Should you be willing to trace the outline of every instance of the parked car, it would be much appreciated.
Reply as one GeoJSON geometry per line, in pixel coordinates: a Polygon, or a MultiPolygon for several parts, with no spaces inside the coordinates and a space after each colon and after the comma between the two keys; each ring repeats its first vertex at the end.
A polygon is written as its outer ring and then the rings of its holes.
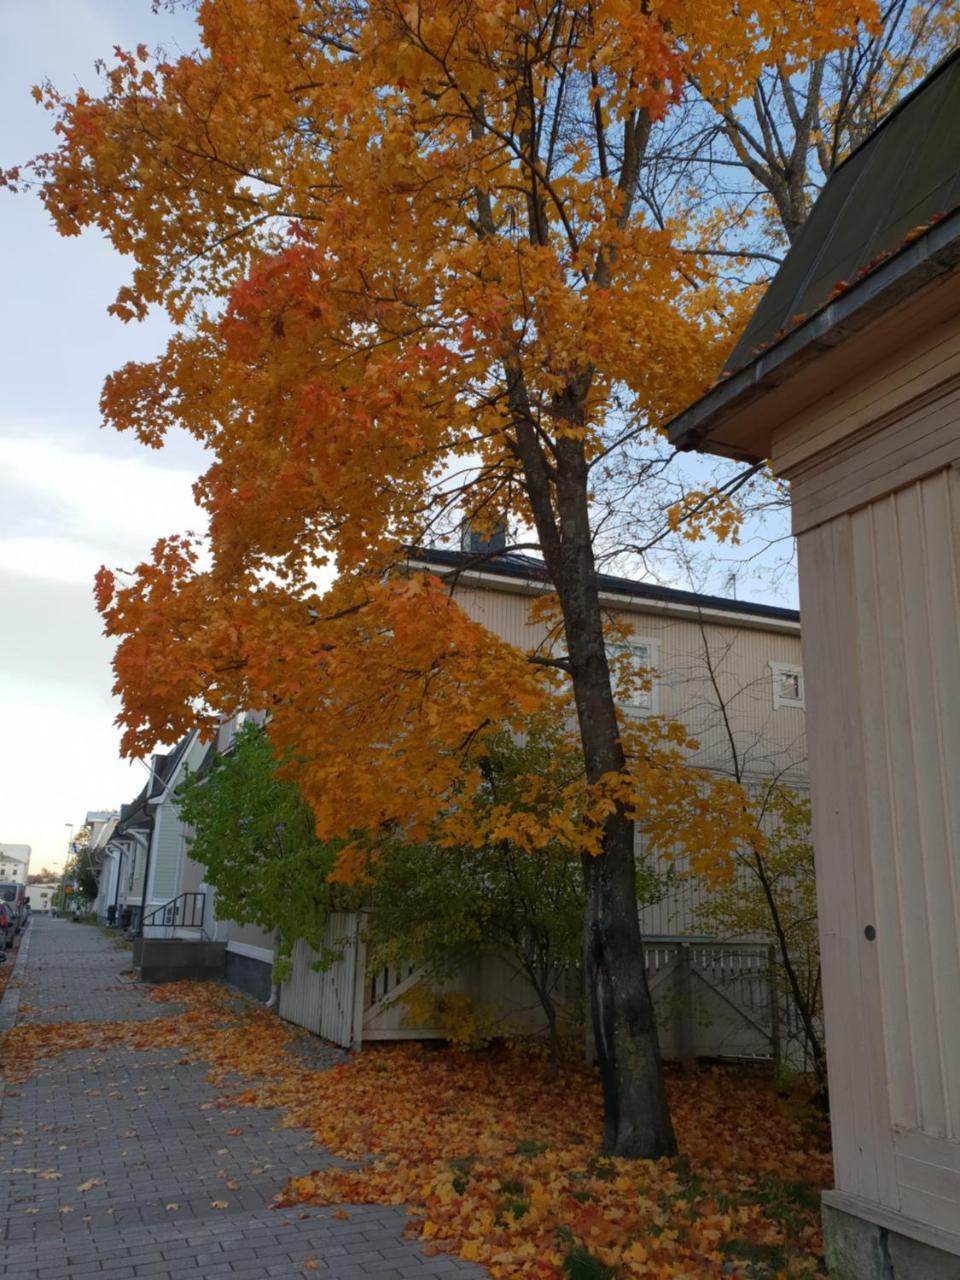
{"type": "Polygon", "coordinates": [[[25,889],[22,884],[5,882],[0,884],[0,898],[8,908],[14,919],[15,932],[19,932],[26,921],[25,889]]]}
{"type": "Polygon", "coordinates": [[[5,951],[14,941],[17,931],[17,918],[11,905],[4,901],[0,900],[0,940],[5,951]]]}

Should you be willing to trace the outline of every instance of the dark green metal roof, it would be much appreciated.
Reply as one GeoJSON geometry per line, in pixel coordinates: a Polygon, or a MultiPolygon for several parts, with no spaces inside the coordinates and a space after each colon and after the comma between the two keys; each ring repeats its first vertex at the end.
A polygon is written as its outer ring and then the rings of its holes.
{"type": "Polygon", "coordinates": [[[877,128],[831,176],[726,365],[728,374],[741,368],[821,308],[960,205],[960,52],[958,48],[888,114],[877,128]]]}

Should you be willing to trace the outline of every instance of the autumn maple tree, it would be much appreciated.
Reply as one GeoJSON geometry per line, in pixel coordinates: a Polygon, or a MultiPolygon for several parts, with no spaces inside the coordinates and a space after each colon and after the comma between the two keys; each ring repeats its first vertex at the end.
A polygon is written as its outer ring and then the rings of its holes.
{"type": "MultiPolygon", "coordinates": [[[[630,448],[711,383],[752,296],[730,290],[715,249],[726,219],[699,191],[678,183],[653,213],[641,193],[650,138],[688,108],[688,87],[722,111],[748,97],[770,67],[798,68],[850,42],[858,20],[875,20],[869,0],[757,0],[738,6],[707,0],[206,0],[197,7],[200,47],[186,56],[117,51],[98,95],[36,90],[56,121],[58,148],[34,163],[45,203],[62,235],[96,225],[134,264],[112,310],[125,321],[163,307],[176,328],[163,355],[109,377],[101,402],[106,420],[157,447],[170,426],[185,426],[211,451],[212,463],[195,490],[209,517],[209,536],[172,535],[128,578],[102,571],[96,590],[108,633],[120,640],[115,664],[128,754],[247,706],[270,710],[269,735],[314,812],[319,840],[344,839],[335,875],[356,878],[372,832],[401,830],[412,839],[463,842],[460,799],[481,781],[468,766],[488,726],[516,726],[566,686],[572,693],[584,775],[580,795],[540,829],[511,829],[512,840],[574,839],[581,850],[586,902],[585,957],[610,1154],[656,1156],[674,1151],[636,912],[634,820],[659,794],[670,812],[670,773],[651,748],[653,730],[625,729],[615,706],[596,573],[597,495],[604,483],[630,481],[621,492],[642,510],[644,486],[630,478],[630,448]],[[464,518],[483,532],[505,518],[521,544],[539,549],[558,605],[556,644],[529,654],[508,646],[462,612],[438,577],[404,571],[408,552],[464,518]]],[[[723,533],[737,522],[727,494],[700,494],[690,510],[723,533]]],[[[690,838],[722,858],[718,828],[734,810],[725,816],[707,807],[690,838]]]]}

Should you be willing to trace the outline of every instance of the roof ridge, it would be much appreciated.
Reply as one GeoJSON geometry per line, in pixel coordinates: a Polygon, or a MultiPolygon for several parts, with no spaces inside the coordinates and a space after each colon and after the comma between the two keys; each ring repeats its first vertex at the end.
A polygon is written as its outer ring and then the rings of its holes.
{"type": "MultiPolygon", "coordinates": [[[[678,603],[761,617],[775,618],[785,621],[800,621],[799,611],[787,606],[737,600],[620,576],[596,571],[600,589],[678,603]]],[[[481,572],[488,570],[508,576],[510,569],[517,576],[531,576],[531,570],[542,572],[544,579],[550,581],[545,563],[530,556],[506,552],[480,559],[474,554],[450,548],[409,548],[409,558],[446,563],[453,567],[459,564],[467,571],[481,572]]]]}
{"type": "Polygon", "coordinates": [[[870,144],[887,126],[914,98],[925,90],[952,62],[960,57],[960,43],[941,58],[939,62],[890,108],[876,123],[870,131],[834,168],[828,179],[841,170],[864,148],[870,144]]]}

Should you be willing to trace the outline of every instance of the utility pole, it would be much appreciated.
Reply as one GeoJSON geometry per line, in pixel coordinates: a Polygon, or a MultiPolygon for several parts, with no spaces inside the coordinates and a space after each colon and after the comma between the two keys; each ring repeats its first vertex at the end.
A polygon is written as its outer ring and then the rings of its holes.
{"type": "Polygon", "coordinates": [[[72,835],[74,824],[68,822],[64,824],[68,830],[67,855],[61,877],[60,890],[59,896],[60,900],[59,910],[65,914],[66,910],[66,903],[65,886],[68,862],[72,852],[72,835]]]}

